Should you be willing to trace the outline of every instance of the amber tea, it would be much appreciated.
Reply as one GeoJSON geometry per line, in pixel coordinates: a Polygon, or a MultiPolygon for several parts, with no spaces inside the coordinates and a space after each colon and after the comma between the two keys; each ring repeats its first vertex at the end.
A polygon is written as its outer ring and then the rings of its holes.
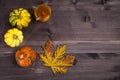
{"type": "Polygon", "coordinates": [[[44,22],[48,21],[51,15],[51,9],[48,5],[44,4],[41,4],[39,5],[35,8],[34,13],[35,16],[37,21],[44,22]]]}

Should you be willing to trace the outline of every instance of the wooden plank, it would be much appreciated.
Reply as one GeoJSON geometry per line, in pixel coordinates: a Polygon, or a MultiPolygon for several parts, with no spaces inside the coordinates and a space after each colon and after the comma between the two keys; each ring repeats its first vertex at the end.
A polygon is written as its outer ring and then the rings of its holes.
{"type": "Polygon", "coordinates": [[[103,6],[102,4],[98,4],[99,0],[74,0],[77,1],[76,3],[71,0],[49,0],[48,6],[49,5],[50,5],[52,9],[52,15],[49,21],[45,23],[42,23],[36,22],[34,16],[32,7],[33,5],[37,5],[41,3],[41,0],[25,0],[27,1],[19,0],[9,0],[11,1],[4,0],[0,0],[0,11],[2,12],[0,15],[0,69],[0,80],[14,80],[18,79],[23,80],[36,80],[40,79],[45,80],[119,80],[120,78],[120,37],[119,39],[120,32],[119,21],[120,19],[119,14],[120,16],[119,7],[119,0],[112,0],[108,1],[107,5],[111,5],[110,10],[103,10],[103,6]],[[49,38],[53,40],[54,46],[55,47],[60,44],[66,44],[67,46],[66,54],[70,54],[75,55],[77,60],[77,64],[72,67],[69,68],[68,73],[63,75],[58,74],[54,76],[51,70],[51,69],[43,66],[41,61],[38,58],[32,66],[28,68],[22,68],[17,65],[14,57],[16,50],[25,45],[28,45],[32,47],[39,54],[42,50],[41,46],[43,46],[46,40],[50,39],[49,38]],[[13,48],[8,47],[4,42],[4,37],[3,39],[4,34],[8,29],[12,28],[8,21],[9,15],[9,14],[13,9],[21,7],[28,9],[32,16],[32,21],[29,26],[29,28],[23,29],[24,35],[25,37],[23,42],[19,47],[13,48]],[[90,16],[90,21],[86,22],[85,21],[85,16],[90,16]]]}
{"type": "MultiPolygon", "coordinates": [[[[68,45],[68,49],[67,52],[74,53],[82,52],[83,53],[93,52],[97,52],[97,51],[101,53],[108,52],[114,52],[114,51],[118,53],[120,49],[119,48],[119,39],[120,41],[119,34],[120,36],[119,29],[119,23],[117,22],[119,19],[119,12],[106,11],[100,12],[102,11],[89,11],[91,18],[95,23],[97,27],[95,28],[92,27],[91,23],[88,22],[88,23],[83,22],[83,17],[88,14],[86,10],[73,10],[75,11],[67,10],[67,7],[66,10],[54,10],[53,8],[53,13],[49,22],[44,23],[40,23],[35,21],[34,16],[33,18],[32,16],[33,20],[30,25],[29,28],[23,30],[25,38],[23,43],[22,43],[20,47],[26,45],[41,46],[44,42],[50,38],[50,33],[46,30],[49,29],[52,31],[53,35],[51,38],[54,42],[55,43],[67,44],[68,45]],[[111,44],[110,40],[111,42],[112,40],[112,45],[108,45],[111,44]],[[109,24],[109,26],[107,22],[111,23],[109,24]],[[92,47],[89,46],[92,45],[92,47]],[[70,42],[71,40],[71,44],[70,42]],[[73,42],[75,43],[72,43],[73,42]],[[113,47],[110,47],[111,46],[113,47]]],[[[4,13],[2,14],[1,15],[1,26],[5,26],[3,27],[0,28],[1,35],[0,33],[1,41],[0,40],[1,45],[0,52],[4,54],[9,53],[10,53],[16,50],[18,48],[10,48],[4,43],[3,38],[4,33],[11,27],[7,19],[8,17],[9,19],[9,15],[10,11],[14,9],[13,7],[9,8],[2,8],[1,6],[0,11],[4,13]],[[8,51],[5,50],[8,49],[8,51]],[[5,17],[6,19],[4,19],[5,17]]],[[[65,1],[65,4],[64,2],[60,2],[63,3],[63,7],[65,6],[69,7],[70,6],[67,6],[71,4],[69,1],[65,1]]],[[[33,10],[29,8],[28,8],[30,12],[32,15],[33,17],[33,10]]],[[[53,4],[59,4],[56,2],[52,4],[55,6],[57,6],[53,4]]],[[[74,7],[73,5],[70,7],[74,7]]],[[[9,3],[7,4],[12,4],[10,3],[9,3]]]]}
{"type": "MultiPolygon", "coordinates": [[[[102,79],[100,80],[106,79],[113,78],[117,76],[118,76],[119,72],[120,72],[118,67],[118,69],[114,66],[116,66],[120,65],[119,60],[120,62],[119,57],[120,57],[117,53],[116,55],[118,56],[112,56],[111,60],[110,58],[106,58],[104,59],[100,57],[96,59],[90,58],[92,57],[88,56],[88,54],[73,54],[75,55],[77,60],[77,64],[72,67],[70,67],[67,74],[63,75],[58,75],[60,74],[54,75],[53,75],[50,69],[51,68],[43,67],[41,61],[40,61],[37,59],[35,63],[35,64],[28,68],[27,69],[19,67],[16,63],[15,59],[14,58],[14,54],[13,52],[11,56],[11,54],[9,55],[1,55],[0,58],[0,72],[1,70],[0,75],[1,76],[0,79],[2,79],[9,80],[18,78],[21,79],[35,79],[42,78],[44,80],[55,79],[64,80],[68,79],[71,80],[75,79],[77,80],[81,79],[85,80],[90,79],[99,79],[97,80],[102,79]],[[116,72],[114,72],[115,69],[119,70],[116,72]],[[75,77],[70,77],[70,76],[74,76],[75,77]]],[[[89,54],[91,55],[93,55],[94,54],[89,54]]],[[[108,53],[107,55],[109,55],[108,53]]]]}
{"type": "MultiPolygon", "coordinates": [[[[95,41],[97,42],[93,41],[79,41],[81,42],[77,41],[54,41],[53,44],[54,42],[54,46],[60,45],[61,43],[61,45],[65,44],[67,45],[67,49],[66,52],[69,53],[120,53],[120,42],[112,41],[114,42],[109,41],[111,42],[103,41],[95,41]]],[[[44,45],[45,41],[24,41],[19,47],[13,48],[8,47],[4,42],[4,45],[0,47],[0,53],[3,54],[11,54],[11,53],[16,51],[18,49],[23,46],[28,45],[32,47],[38,52],[40,52],[42,48],[40,47],[44,45]]]]}

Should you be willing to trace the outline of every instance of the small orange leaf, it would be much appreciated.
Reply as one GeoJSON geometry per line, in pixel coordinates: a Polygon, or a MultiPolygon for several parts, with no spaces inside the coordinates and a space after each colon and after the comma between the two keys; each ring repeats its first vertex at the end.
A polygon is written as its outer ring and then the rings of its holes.
{"type": "Polygon", "coordinates": [[[44,47],[47,52],[50,56],[53,56],[53,45],[52,41],[48,40],[45,44],[45,47],[44,47]]]}
{"type": "Polygon", "coordinates": [[[75,56],[69,55],[67,55],[67,56],[63,58],[63,62],[68,63],[73,63],[75,58],[75,56]]]}

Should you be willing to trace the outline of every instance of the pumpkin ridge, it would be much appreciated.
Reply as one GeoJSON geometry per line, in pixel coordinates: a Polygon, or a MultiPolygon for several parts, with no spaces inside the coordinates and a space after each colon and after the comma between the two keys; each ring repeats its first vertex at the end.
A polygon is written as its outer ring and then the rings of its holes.
{"type": "Polygon", "coordinates": [[[18,64],[19,65],[22,67],[28,67],[35,61],[36,57],[36,53],[32,48],[28,46],[25,46],[23,47],[18,50],[17,50],[15,55],[16,57],[15,56],[16,60],[16,61],[18,64]]]}

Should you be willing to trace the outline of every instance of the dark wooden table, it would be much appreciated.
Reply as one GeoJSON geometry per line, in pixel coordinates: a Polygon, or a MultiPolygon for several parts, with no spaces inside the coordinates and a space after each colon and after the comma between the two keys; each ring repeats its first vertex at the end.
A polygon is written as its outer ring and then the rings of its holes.
{"type": "Polygon", "coordinates": [[[0,54],[0,80],[120,80],[120,21],[120,1],[118,0],[109,0],[111,1],[104,0],[105,1],[100,0],[49,0],[47,5],[51,6],[52,10],[52,15],[49,21],[44,23],[37,22],[35,21],[32,7],[41,3],[41,0],[0,0],[0,54]],[[49,39],[53,41],[55,46],[59,44],[65,44],[67,45],[67,49],[66,53],[69,53],[76,56],[77,62],[77,64],[72,67],[70,67],[67,74],[61,75],[60,74],[54,75],[50,69],[51,68],[44,67],[39,59],[37,59],[35,63],[29,68],[25,69],[18,66],[15,61],[14,57],[16,50],[25,45],[28,45],[34,48],[38,53],[41,51],[41,47],[45,42],[45,41],[49,39]],[[13,27],[8,23],[9,13],[14,9],[21,7],[28,9],[32,16],[32,21],[27,29],[23,29],[24,35],[25,37],[23,42],[19,47],[13,48],[8,47],[4,42],[3,36],[6,31],[13,27]]]}

